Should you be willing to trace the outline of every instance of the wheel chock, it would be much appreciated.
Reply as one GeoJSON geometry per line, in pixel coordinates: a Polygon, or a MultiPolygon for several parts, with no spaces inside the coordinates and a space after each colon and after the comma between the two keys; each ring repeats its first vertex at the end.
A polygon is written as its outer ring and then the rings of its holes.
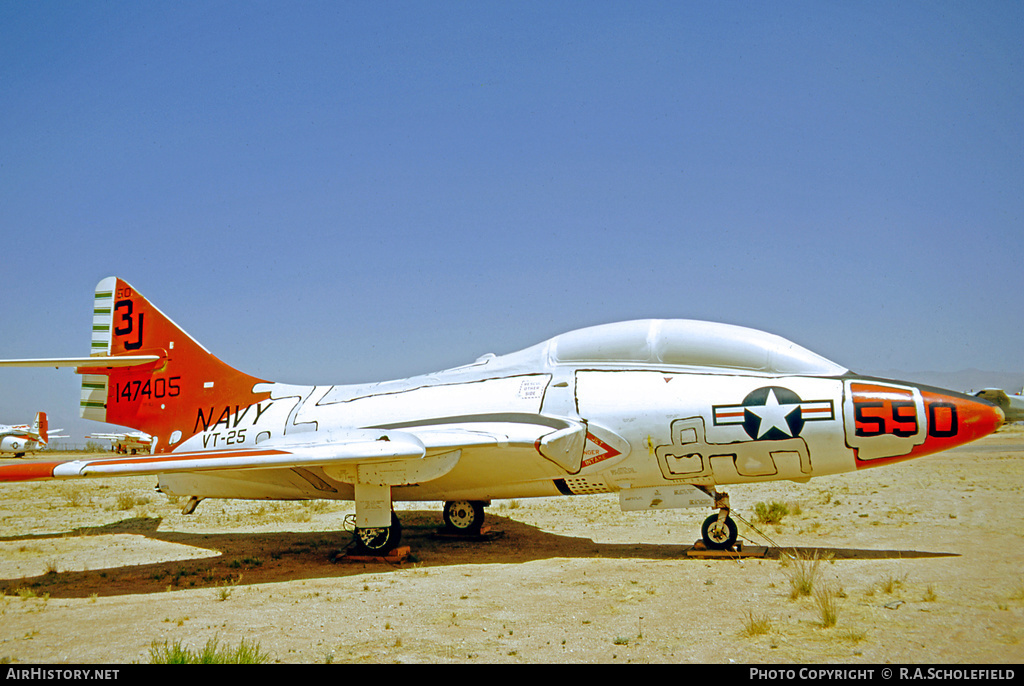
{"type": "Polygon", "coordinates": [[[693,546],[686,551],[687,557],[710,558],[738,558],[759,557],[763,558],[767,556],[768,547],[754,546],[744,547],[741,541],[737,541],[733,548],[728,550],[714,550],[708,549],[702,540],[697,540],[693,546]]]}
{"type": "Polygon", "coordinates": [[[482,542],[491,541],[504,536],[504,532],[492,530],[490,526],[481,526],[480,532],[474,533],[465,533],[450,529],[446,527],[438,528],[433,535],[434,538],[446,540],[482,542]]]}
{"type": "Polygon", "coordinates": [[[411,548],[408,546],[399,546],[384,556],[359,554],[344,552],[337,553],[333,558],[331,562],[359,562],[364,563],[371,562],[385,562],[391,564],[400,564],[406,561],[411,555],[411,548]]]}

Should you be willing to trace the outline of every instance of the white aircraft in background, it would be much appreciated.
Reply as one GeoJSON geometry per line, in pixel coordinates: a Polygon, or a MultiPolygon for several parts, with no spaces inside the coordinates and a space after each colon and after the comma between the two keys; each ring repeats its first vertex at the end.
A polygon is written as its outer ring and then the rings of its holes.
{"type": "Polygon", "coordinates": [[[1000,427],[1004,413],[995,405],[968,395],[896,381],[866,378],[778,336],[737,326],[686,320],[639,320],[581,329],[504,356],[486,355],[463,367],[407,379],[369,384],[300,386],[267,381],[235,370],[208,352],[126,282],[111,276],[96,286],[91,357],[3,361],[8,366],[71,366],[82,375],[81,416],[147,432],[154,438],[151,454],[68,461],[29,462],[0,467],[0,481],[154,474],[163,493],[190,497],[190,509],[203,498],[304,499],[323,498],[355,501],[356,541],[361,551],[384,555],[400,541],[401,524],[392,509],[392,501],[443,501],[446,525],[460,532],[479,531],[484,506],[494,499],[617,493],[624,511],[699,506],[717,508],[701,527],[705,545],[717,549],[731,548],[737,536],[727,497],[716,486],[785,479],[795,481],[888,464],[946,450],[980,438],[1000,427]]]}
{"type": "Polygon", "coordinates": [[[95,433],[85,436],[88,439],[110,440],[112,449],[116,454],[129,454],[133,455],[141,453],[150,453],[153,444],[152,437],[144,432],[131,432],[127,433],[95,433]]]}
{"type": "MultiPolygon", "coordinates": [[[[39,411],[36,415],[32,425],[0,425],[0,453],[13,453],[16,458],[24,457],[26,453],[39,451],[45,448],[51,438],[67,437],[50,435],[46,413],[39,411]]],[[[53,431],[59,432],[60,428],[53,431]]]]}
{"type": "Polygon", "coordinates": [[[975,395],[995,404],[1001,408],[1005,416],[1005,421],[1010,422],[1024,421],[1024,389],[1018,394],[1014,395],[1006,393],[1003,389],[991,388],[987,388],[977,392],[975,395]]]}

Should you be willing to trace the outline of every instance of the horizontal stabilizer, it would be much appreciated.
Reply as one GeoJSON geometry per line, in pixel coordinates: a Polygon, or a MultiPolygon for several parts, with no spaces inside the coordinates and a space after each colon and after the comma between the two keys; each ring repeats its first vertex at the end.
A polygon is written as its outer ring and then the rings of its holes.
{"type": "Polygon", "coordinates": [[[107,368],[140,366],[153,363],[163,359],[157,355],[124,355],[120,356],[100,356],[56,358],[14,359],[0,360],[0,367],[48,367],[107,368]]]}

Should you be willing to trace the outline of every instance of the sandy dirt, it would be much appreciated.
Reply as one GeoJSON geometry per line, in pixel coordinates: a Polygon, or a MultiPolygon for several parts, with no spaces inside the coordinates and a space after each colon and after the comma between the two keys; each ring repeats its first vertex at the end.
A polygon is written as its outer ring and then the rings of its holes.
{"type": "Polygon", "coordinates": [[[792,511],[777,525],[739,526],[747,552],[765,554],[737,559],[694,557],[692,547],[708,509],[622,513],[614,495],[495,502],[487,511],[492,539],[474,542],[439,539],[440,504],[397,504],[411,556],[401,564],[331,561],[351,538],[344,530],[351,504],[204,501],[192,516],[154,489],[154,478],[0,484],[0,660],[21,663],[146,663],[152,646],[176,643],[200,649],[210,638],[227,647],[252,640],[277,663],[382,662],[988,663],[1024,663],[1024,428],[1005,429],[972,446],[886,468],[811,480],[807,485],[784,482],[728,487],[735,513],[752,523],[757,502],[784,501],[792,511]],[[835,626],[827,626],[814,595],[792,597],[791,580],[800,566],[789,558],[820,556],[814,587],[832,589],[837,612],[835,626]]]}

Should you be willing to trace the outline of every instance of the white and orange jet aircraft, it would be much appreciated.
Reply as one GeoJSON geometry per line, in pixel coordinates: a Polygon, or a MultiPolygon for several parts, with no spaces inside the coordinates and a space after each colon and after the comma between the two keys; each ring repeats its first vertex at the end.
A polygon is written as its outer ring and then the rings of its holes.
{"type": "Polygon", "coordinates": [[[32,425],[0,425],[0,453],[14,453],[15,457],[24,457],[26,453],[39,451],[47,446],[49,439],[48,420],[45,412],[39,411],[36,415],[32,425]]]}
{"type": "Polygon", "coordinates": [[[507,356],[484,355],[469,365],[422,376],[373,384],[300,386],[266,381],[233,369],[206,350],[126,282],[110,276],[96,287],[91,357],[4,361],[9,366],[70,366],[82,375],[81,416],[144,431],[154,437],[150,454],[58,462],[43,461],[0,466],[0,481],[154,474],[163,493],[188,497],[191,509],[203,498],[353,500],[356,512],[356,542],[364,553],[385,554],[399,542],[402,528],[392,509],[392,501],[443,501],[445,525],[463,533],[477,532],[492,499],[618,493],[623,511],[691,506],[716,508],[701,527],[704,543],[715,550],[733,547],[737,533],[726,496],[716,486],[779,480],[805,482],[810,478],[884,465],[949,449],[992,433],[1005,420],[999,407],[976,397],[902,382],[862,377],[779,336],[736,326],[688,320],[628,321],[572,331],[507,356]]]}
{"type": "Polygon", "coordinates": [[[107,440],[111,442],[111,449],[118,454],[128,454],[135,455],[143,452],[147,453],[151,452],[152,442],[152,437],[143,432],[129,432],[127,433],[94,433],[86,436],[87,439],[94,439],[107,440]]]}

